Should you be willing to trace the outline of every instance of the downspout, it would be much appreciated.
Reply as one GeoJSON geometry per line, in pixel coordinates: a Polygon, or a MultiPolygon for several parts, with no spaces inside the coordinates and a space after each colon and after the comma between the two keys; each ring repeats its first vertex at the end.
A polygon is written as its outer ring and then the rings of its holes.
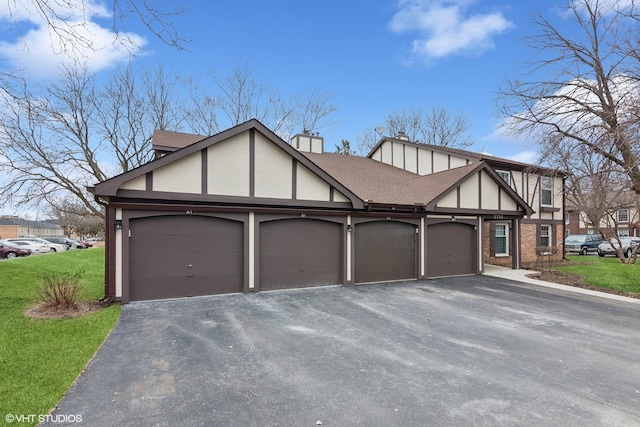
{"type": "Polygon", "coordinates": [[[108,253],[110,242],[110,234],[108,229],[109,223],[109,208],[107,203],[103,201],[96,195],[94,195],[94,199],[97,203],[105,208],[105,259],[104,290],[104,294],[103,298],[99,299],[99,302],[108,306],[113,302],[113,296],[109,295],[108,273],[109,265],[109,258],[108,253]]]}
{"type": "Polygon", "coordinates": [[[566,175],[563,175],[562,182],[562,206],[563,204],[562,213],[562,259],[566,261],[567,260],[566,255],[566,249],[564,244],[566,233],[566,217],[567,213],[566,208],[566,175]]]}

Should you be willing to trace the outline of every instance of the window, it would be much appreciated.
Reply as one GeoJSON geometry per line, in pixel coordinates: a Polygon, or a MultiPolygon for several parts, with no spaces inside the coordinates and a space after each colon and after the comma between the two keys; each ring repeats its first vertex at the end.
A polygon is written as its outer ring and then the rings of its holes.
{"type": "Polygon", "coordinates": [[[618,222],[629,222],[629,210],[627,209],[619,209],[618,212],[618,222]]]}
{"type": "Polygon", "coordinates": [[[508,224],[495,224],[495,256],[504,256],[508,255],[509,251],[508,246],[508,224]]]}
{"type": "Polygon", "coordinates": [[[499,170],[494,171],[510,186],[510,178],[511,176],[509,171],[499,170]]]}
{"type": "Polygon", "coordinates": [[[552,243],[551,234],[551,226],[549,225],[541,225],[540,228],[540,246],[543,247],[551,247],[552,243]]]}
{"type": "Polygon", "coordinates": [[[541,177],[541,188],[540,192],[541,204],[543,206],[553,206],[553,177],[541,177]]]}
{"type": "Polygon", "coordinates": [[[618,236],[621,237],[628,237],[630,236],[629,229],[619,229],[618,232],[618,236]]]}

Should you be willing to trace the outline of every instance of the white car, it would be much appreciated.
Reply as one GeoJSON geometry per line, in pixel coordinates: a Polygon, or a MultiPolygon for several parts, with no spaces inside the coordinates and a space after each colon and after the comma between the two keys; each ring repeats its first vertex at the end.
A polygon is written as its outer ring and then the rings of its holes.
{"type": "MultiPolygon", "coordinates": [[[[626,258],[629,258],[632,254],[636,246],[640,245],[640,237],[625,237],[620,237],[620,243],[622,243],[622,252],[626,258]]],[[[612,255],[617,256],[616,248],[620,247],[617,239],[613,238],[612,237],[611,242],[612,243],[606,242],[601,243],[598,247],[598,255],[603,258],[606,255],[612,255]]]]}
{"type": "Polygon", "coordinates": [[[54,243],[46,240],[42,238],[30,238],[27,240],[32,240],[39,243],[45,244],[52,248],[51,252],[63,252],[69,249],[69,246],[65,245],[66,244],[54,243]]]}
{"type": "Polygon", "coordinates": [[[11,238],[3,240],[9,245],[23,249],[30,249],[32,254],[39,254],[52,252],[53,250],[49,245],[41,243],[34,241],[30,238],[11,238]]]}

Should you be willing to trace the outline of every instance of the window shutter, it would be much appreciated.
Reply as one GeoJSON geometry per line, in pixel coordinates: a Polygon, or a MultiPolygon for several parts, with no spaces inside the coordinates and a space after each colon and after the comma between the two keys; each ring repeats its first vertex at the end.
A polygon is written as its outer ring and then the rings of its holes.
{"type": "Polygon", "coordinates": [[[490,243],[490,257],[495,257],[496,251],[496,240],[495,223],[490,223],[490,235],[489,239],[490,243]]]}
{"type": "Polygon", "coordinates": [[[541,226],[540,224],[536,224],[536,249],[541,246],[541,226]]]}

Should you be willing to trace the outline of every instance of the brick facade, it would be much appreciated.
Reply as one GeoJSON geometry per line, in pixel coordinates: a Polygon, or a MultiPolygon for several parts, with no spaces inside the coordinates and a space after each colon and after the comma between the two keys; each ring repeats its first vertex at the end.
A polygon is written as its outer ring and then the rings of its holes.
{"type": "MultiPolygon", "coordinates": [[[[540,260],[536,250],[537,246],[537,223],[520,223],[521,258],[521,262],[524,267],[532,266],[540,260]]],[[[512,256],[491,256],[490,243],[491,238],[490,223],[486,221],[483,225],[483,259],[485,263],[508,267],[512,267],[512,256]]],[[[555,249],[550,256],[552,260],[561,260],[564,255],[564,230],[562,224],[556,224],[555,231],[552,244],[555,249]]],[[[509,244],[511,255],[513,252],[514,248],[511,241],[509,244]]],[[[549,258],[544,259],[549,260],[549,258]]]]}

